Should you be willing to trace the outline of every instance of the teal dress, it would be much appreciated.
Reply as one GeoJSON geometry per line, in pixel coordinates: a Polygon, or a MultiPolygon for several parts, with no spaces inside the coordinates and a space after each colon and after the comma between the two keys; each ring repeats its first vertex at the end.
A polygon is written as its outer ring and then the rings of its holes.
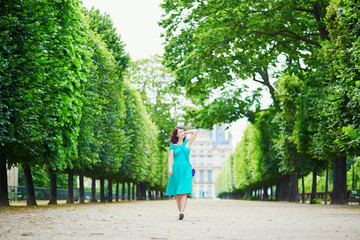
{"type": "Polygon", "coordinates": [[[185,140],[180,146],[176,145],[170,144],[169,150],[174,149],[173,154],[174,152],[174,161],[172,169],[174,173],[170,176],[165,195],[171,195],[176,196],[180,194],[192,194],[192,169],[190,164],[188,160],[190,153],[190,148],[184,146],[187,144],[188,140],[185,140]]]}

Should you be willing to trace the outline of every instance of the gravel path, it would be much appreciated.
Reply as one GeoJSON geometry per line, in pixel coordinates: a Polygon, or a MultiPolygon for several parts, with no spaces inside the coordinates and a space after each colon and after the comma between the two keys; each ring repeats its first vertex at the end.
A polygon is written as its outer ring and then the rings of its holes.
{"type": "Polygon", "coordinates": [[[340,206],[308,205],[288,203],[226,200],[195,200],[189,199],[184,220],[177,220],[177,212],[175,200],[153,201],[141,201],[131,202],[64,205],[50,206],[0,208],[0,239],[181,239],[185,240],[190,239],[360,239],[360,206],[340,206]]]}

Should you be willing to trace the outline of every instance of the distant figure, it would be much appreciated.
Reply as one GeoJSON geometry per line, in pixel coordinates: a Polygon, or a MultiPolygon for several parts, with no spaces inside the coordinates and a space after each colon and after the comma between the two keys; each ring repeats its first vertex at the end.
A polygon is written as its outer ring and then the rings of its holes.
{"type": "Polygon", "coordinates": [[[184,217],[184,213],[187,201],[187,195],[192,193],[192,168],[189,159],[190,151],[190,147],[194,141],[197,135],[197,130],[184,131],[183,127],[175,127],[172,132],[170,138],[170,142],[168,162],[168,172],[170,177],[165,195],[169,195],[176,196],[176,200],[179,211],[179,220],[182,220],[184,217]],[[190,138],[187,141],[185,134],[192,134],[190,138]]]}

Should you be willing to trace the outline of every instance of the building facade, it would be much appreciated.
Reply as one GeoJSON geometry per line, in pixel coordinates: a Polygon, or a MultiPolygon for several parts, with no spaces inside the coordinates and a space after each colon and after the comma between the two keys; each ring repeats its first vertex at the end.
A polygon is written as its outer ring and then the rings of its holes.
{"type": "Polygon", "coordinates": [[[229,132],[227,138],[225,135],[225,127],[221,126],[215,125],[212,131],[200,129],[198,135],[195,141],[191,147],[190,161],[196,172],[195,177],[193,177],[193,190],[192,197],[196,199],[201,198],[208,198],[212,199],[216,198],[215,193],[215,182],[228,156],[232,151],[232,137],[229,132]]]}
{"type": "Polygon", "coordinates": [[[17,187],[18,185],[18,167],[13,167],[9,169],[7,167],[7,182],[9,187],[9,191],[10,191],[10,187],[17,187]]]}

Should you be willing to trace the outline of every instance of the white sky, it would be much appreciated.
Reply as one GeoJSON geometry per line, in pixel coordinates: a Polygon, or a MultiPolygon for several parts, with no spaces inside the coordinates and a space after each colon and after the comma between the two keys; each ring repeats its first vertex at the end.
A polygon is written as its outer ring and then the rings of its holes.
{"type": "MultiPolygon", "coordinates": [[[[158,54],[162,55],[164,51],[162,46],[163,40],[160,36],[162,30],[158,24],[161,18],[163,11],[159,5],[164,1],[160,0],[83,0],[83,5],[88,8],[94,7],[98,9],[103,13],[104,12],[108,13],[111,17],[116,28],[121,37],[122,41],[126,44],[126,51],[129,53],[132,60],[137,60],[143,58],[148,58],[152,55],[158,54]]],[[[233,149],[242,138],[243,132],[248,124],[246,119],[241,119],[231,125],[233,126],[229,129],[233,137],[233,149]]]]}
{"type": "Polygon", "coordinates": [[[104,12],[108,13],[111,17],[118,33],[121,35],[122,40],[126,45],[126,49],[132,60],[137,60],[143,58],[147,58],[154,54],[163,54],[162,39],[160,36],[161,29],[158,23],[160,21],[163,11],[160,6],[163,0],[83,0],[83,5],[88,8],[94,7],[98,9],[103,13],[104,12]]]}

